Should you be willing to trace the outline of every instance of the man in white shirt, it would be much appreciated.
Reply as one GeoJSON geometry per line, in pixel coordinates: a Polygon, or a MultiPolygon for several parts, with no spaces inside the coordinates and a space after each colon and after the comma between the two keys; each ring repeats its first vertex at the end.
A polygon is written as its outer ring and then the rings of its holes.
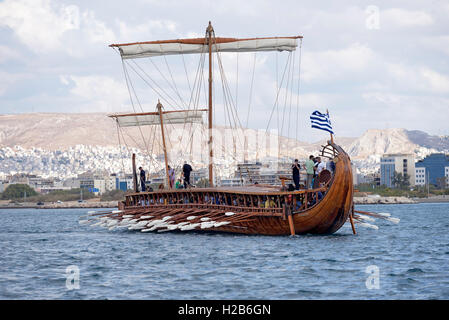
{"type": "Polygon", "coordinates": [[[322,170],[326,169],[326,164],[322,162],[321,163],[321,158],[319,157],[317,157],[316,160],[318,164],[317,165],[316,174],[318,175],[320,174],[322,170]]]}

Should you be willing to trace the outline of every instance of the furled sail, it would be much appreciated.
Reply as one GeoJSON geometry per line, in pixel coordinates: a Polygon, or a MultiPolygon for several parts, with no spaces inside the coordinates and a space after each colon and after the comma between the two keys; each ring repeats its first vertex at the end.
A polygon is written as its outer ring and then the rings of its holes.
{"type": "MultiPolygon", "coordinates": [[[[197,38],[193,39],[184,39],[160,41],[143,42],[120,44],[111,44],[110,47],[117,47],[123,59],[128,59],[159,56],[164,55],[189,54],[209,52],[208,45],[205,38],[197,38]]],[[[296,40],[302,36],[297,36],[293,37],[283,37],[261,38],[244,39],[226,38],[213,38],[212,52],[245,52],[268,51],[294,51],[298,44],[296,40]]]]}
{"type": "MultiPolygon", "coordinates": [[[[150,113],[143,113],[123,114],[119,114],[109,115],[109,117],[115,118],[117,122],[120,127],[142,126],[151,125],[161,125],[159,112],[152,112],[150,113]]],[[[197,123],[201,124],[203,121],[201,110],[184,110],[180,111],[167,111],[162,114],[164,124],[176,124],[193,123],[197,123]]]]}

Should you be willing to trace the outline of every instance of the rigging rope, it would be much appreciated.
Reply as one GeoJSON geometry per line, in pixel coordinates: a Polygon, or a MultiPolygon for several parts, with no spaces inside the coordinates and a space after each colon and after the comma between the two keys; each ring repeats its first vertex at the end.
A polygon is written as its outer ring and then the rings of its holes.
{"type": "Polygon", "coordinates": [[[256,56],[257,52],[255,52],[254,55],[253,68],[251,81],[250,90],[249,99],[248,110],[246,122],[246,128],[248,128],[248,122],[250,113],[252,97],[253,87],[255,71],[256,60],[256,56]]]}

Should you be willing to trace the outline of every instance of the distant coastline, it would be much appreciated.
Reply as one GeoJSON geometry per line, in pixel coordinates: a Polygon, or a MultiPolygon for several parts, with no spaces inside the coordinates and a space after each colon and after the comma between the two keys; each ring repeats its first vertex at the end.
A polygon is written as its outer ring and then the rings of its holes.
{"type": "MultiPolygon", "coordinates": [[[[71,201],[59,203],[45,203],[42,205],[38,205],[35,203],[8,203],[8,201],[0,201],[0,209],[19,209],[17,208],[52,209],[89,208],[117,208],[118,201],[100,201],[96,198],[91,200],[80,203],[76,201],[71,201]]],[[[416,198],[398,197],[365,196],[361,197],[354,197],[354,204],[402,204],[425,203],[436,203],[449,202],[449,196],[436,196],[428,198],[416,198]]]]}
{"type": "Polygon", "coordinates": [[[8,203],[5,201],[0,202],[0,209],[23,209],[27,208],[42,209],[59,209],[82,208],[117,208],[118,201],[100,201],[86,201],[80,203],[76,201],[71,201],[59,203],[45,203],[42,205],[38,205],[35,203],[8,203]]]}
{"type": "Polygon", "coordinates": [[[354,197],[354,203],[357,204],[399,204],[422,203],[434,203],[449,202],[449,196],[434,196],[427,198],[410,198],[402,196],[393,196],[389,197],[377,196],[364,196],[360,197],[354,197]]]}

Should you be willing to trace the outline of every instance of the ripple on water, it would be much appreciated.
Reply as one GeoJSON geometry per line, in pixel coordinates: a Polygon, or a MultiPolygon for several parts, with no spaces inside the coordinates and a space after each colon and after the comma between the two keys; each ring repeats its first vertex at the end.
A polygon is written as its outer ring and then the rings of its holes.
{"type": "Polygon", "coordinates": [[[358,236],[352,236],[350,228],[345,227],[336,234],[328,236],[307,235],[294,237],[243,236],[224,234],[141,233],[125,230],[113,232],[78,224],[78,217],[87,210],[38,210],[0,210],[2,221],[0,228],[0,299],[250,299],[449,299],[449,284],[447,280],[449,260],[447,223],[441,223],[444,219],[449,220],[449,204],[421,204],[417,205],[378,205],[359,207],[366,211],[388,212],[402,220],[398,226],[381,221],[378,230],[357,228],[358,236]],[[68,265],[77,265],[80,271],[80,290],[66,290],[66,269],[68,265]],[[365,285],[368,275],[365,268],[370,265],[379,266],[381,290],[368,290],[365,285]]]}

